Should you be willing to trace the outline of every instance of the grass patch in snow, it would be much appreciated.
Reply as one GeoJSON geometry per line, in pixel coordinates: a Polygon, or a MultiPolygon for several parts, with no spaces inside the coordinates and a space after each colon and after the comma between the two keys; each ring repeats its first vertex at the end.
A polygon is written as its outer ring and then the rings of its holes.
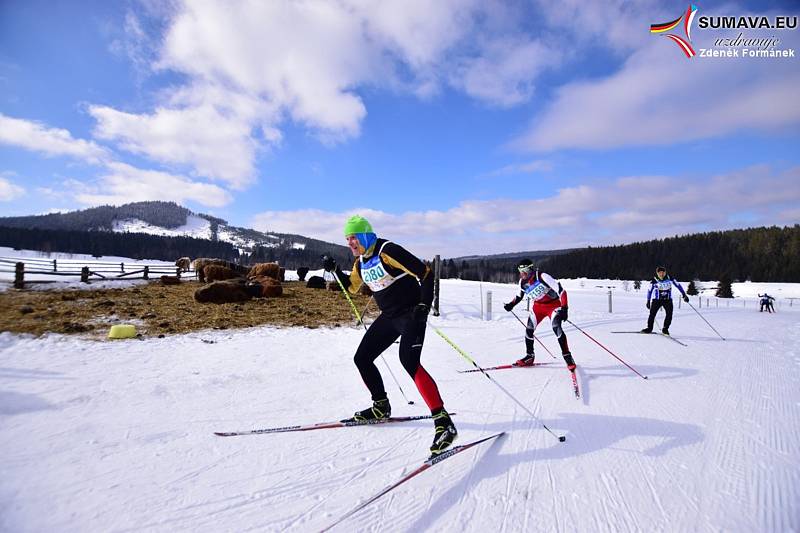
{"type": "MultiPolygon", "coordinates": [[[[203,285],[195,281],[187,281],[175,286],[165,286],[156,280],[147,284],[123,288],[88,290],[10,290],[0,293],[0,331],[32,334],[38,336],[46,333],[85,334],[94,337],[104,337],[111,325],[126,323],[135,324],[139,333],[146,336],[168,335],[210,329],[231,329],[264,325],[313,327],[324,326],[353,326],[355,322],[350,306],[341,292],[306,288],[304,282],[284,282],[284,296],[277,298],[259,298],[244,302],[223,304],[201,304],[194,301],[193,292],[203,285]]],[[[352,297],[360,313],[368,303],[368,297],[358,295],[352,297]]],[[[368,307],[374,312],[374,301],[368,307]]]]}

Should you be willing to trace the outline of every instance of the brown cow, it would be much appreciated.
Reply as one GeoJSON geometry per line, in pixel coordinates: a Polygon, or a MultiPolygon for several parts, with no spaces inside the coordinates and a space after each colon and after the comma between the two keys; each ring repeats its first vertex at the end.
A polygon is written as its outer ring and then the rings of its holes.
{"type": "Polygon", "coordinates": [[[218,281],[242,277],[236,272],[227,266],[213,265],[208,265],[203,268],[203,272],[206,282],[218,281]]]}
{"type": "Polygon", "coordinates": [[[249,287],[245,285],[243,280],[237,280],[235,281],[220,281],[211,283],[200,288],[195,291],[194,296],[195,301],[202,303],[214,303],[218,304],[225,303],[240,302],[250,300],[255,293],[258,292],[256,288],[249,287]]]}
{"type": "Polygon", "coordinates": [[[227,266],[228,262],[221,259],[201,258],[196,258],[192,264],[200,282],[205,282],[205,279],[203,270],[205,266],[210,265],[214,265],[227,266]]]}
{"type": "Polygon", "coordinates": [[[188,271],[190,268],[191,263],[191,259],[188,257],[182,257],[177,260],[176,259],[175,265],[180,268],[181,271],[184,272],[188,271]]]}
{"type": "Polygon", "coordinates": [[[252,278],[262,276],[266,276],[280,281],[280,271],[281,269],[277,263],[258,263],[252,266],[247,276],[248,278],[252,278]]]}

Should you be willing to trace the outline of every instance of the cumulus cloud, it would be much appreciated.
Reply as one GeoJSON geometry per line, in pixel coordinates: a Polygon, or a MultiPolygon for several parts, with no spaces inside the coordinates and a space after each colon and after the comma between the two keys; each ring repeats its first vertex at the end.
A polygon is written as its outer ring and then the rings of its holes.
{"type": "MultiPolygon", "coordinates": [[[[97,121],[96,135],[130,151],[164,163],[190,165],[195,174],[221,180],[240,190],[253,182],[258,153],[280,143],[287,120],[303,126],[327,145],[358,137],[367,110],[359,91],[374,87],[407,92],[426,97],[437,93],[444,86],[452,86],[490,105],[511,106],[528,100],[534,92],[534,81],[542,69],[556,61],[554,52],[520,30],[520,20],[501,3],[488,4],[475,0],[409,1],[400,3],[345,0],[334,2],[297,2],[279,0],[268,2],[177,2],[172,10],[161,12],[165,29],[151,69],[182,74],[182,82],[164,93],[155,110],[138,113],[104,106],[90,106],[90,112],[97,121]]],[[[139,63],[144,56],[140,43],[151,42],[138,19],[128,17],[125,24],[132,44],[125,48],[139,63]]]]}
{"type": "Polygon", "coordinates": [[[73,191],[76,200],[86,205],[99,205],[106,204],[119,205],[132,202],[153,200],[174,201],[178,203],[193,201],[209,207],[220,207],[232,202],[231,195],[223,189],[212,184],[194,182],[182,176],[159,171],[141,169],[122,163],[115,162],[109,164],[97,184],[89,185],[79,181],[72,181],[73,191]]]}
{"type": "Polygon", "coordinates": [[[15,118],[0,114],[0,143],[21,148],[50,156],[70,156],[94,164],[98,164],[110,155],[106,149],[93,142],[74,138],[68,130],[49,127],[36,121],[15,118]]]}
{"type": "Polygon", "coordinates": [[[800,200],[800,166],[778,171],[764,164],[704,179],[693,177],[647,176],[623,177],[610,182],[561,189],[551,197],[536,199],[504,199],[465,201],[450,209],[410,212],[396,214],[364,208],[333,212],[319,210],[271,211],[256,215],[250,225],[259,230],[302,234],[334,242],[343,242],[342,227],[347,217],[357,213],[367,217],[380,235],[393,239],[426,257],[436,254],[452,256],[506,252],[516,250],[555,249],[604,244],[618,244],[688,233],[742,226],[736,220],[745,213],[755,225],[785,224],[800,200]],[[665,193],[653,194],[654,189],[665,193]]]}
{"type": "Polygon", "coordinates": [[[24,195],[25,193],[25,189],[15,184],[9,179],[6,176],[12,173],[3,173],[0,176],[0,202],[6,202],[11,201],[24,195]]]}
{"type": "Polygon", "coordinates": [[[212,105],[200,105],[195,107],[166,109],[161,108],[150,114],[139,115],[122,112],[106,106],[91,106],[88,111],[98,122],[93,134],[99,138],[119,141],[120,147],[134,153],[142,154],[161,162],[193,165],[198,174],[216,177],[239,189],[251,183],[254,177],[252,168],[256,146],[250,135],[250,126],[247,121],[226,115],[212,105]]]}
{"type": "MultiPolygon", "coordinates": [[[[141,169],[115,160],[113,152],[90,141],[74,138],[67,130],[49,127],[39,122],[13,118],[0,114],[0,142],[53,156],[69,156],[99,167],[103,173],[97,185],[90,185],[74,179],[64,182],[66,192],[80,202],[86,204],[120,204],[134,201],[155,200],[172,200],[178,202],[191,200],[210,207],[225,206],[233,200],[228,191],[216,185],[195,181],[185,176],[153,170],[141,169]]],[[[19,196],[25,191],[0,175],[0,200],[7,201],[19,196]]],[[[61,192],[49,187],[41,187],[36,190],[44,195],[64,197],[61,192]]]]}

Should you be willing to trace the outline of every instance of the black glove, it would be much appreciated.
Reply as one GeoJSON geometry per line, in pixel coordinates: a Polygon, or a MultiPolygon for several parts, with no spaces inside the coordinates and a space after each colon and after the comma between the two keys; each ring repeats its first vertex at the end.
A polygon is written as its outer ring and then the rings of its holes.
{"type": "Polygon", "coordinates": [[[649,309],[651,308],[651,304],[649,300],[646,303],[646,308],[649,309]]]}
{"type": "Polygon", "coordinates": [[[416,322],[425,323],[430,309],[429,306],[423,303],[418,303],[413,309],[412,313],[413,317],[416,322]]]}
{"type": "Polygon", "coordinates": [[[559,313],[562,319],[566,321],[568,318],[568,306],[564,306],[560,308],[559,313]]]}
{"type": "Polygon", "coordinates": [[[689,297],[685,295],[683,297],[684,302],[688,303],[689,301],[689,297]]]}
{"type": "Polygon", "coordinates": [[[336,261],[331,257],[327,255],[322,255],[322,266],[325,271],[329,272],[333,272],[336,268],[336,261]]]}
{"type": "Polygon", "coordinates": [[[513,303],[515,302],[509,302],[503,305],[505,311],[510,312],[513,308],[515,304],[513,303]]]}

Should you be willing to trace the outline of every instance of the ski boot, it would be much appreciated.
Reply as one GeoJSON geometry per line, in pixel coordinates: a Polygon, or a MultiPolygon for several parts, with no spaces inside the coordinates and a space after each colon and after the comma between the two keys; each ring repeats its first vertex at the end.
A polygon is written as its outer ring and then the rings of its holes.
{"type": "Polygon", "coordinates": [[[652,333],[652,328],[650,327],[646,327],[639,331],[642,333],[652,333]]]}
{"type": "Polygon", "coordinates": [[[668,328],[662,328],[662,334],[669,336],[670,334],[668,328]]]}
{"type": "Polygon", "coordinates": [[[533,353],[529,353],[524,357],[518,360],[514,364],[514,366],[522,366],[520,367],[529,366],[533,366],[535,358],[535,356],[533,353]]]}
{"type": "Polygon", "coordinates": [[[433,415],[435,430],[435,434],[433,442],[430,448],[431,453],[431,457],[438,455],[447,449],[453,443],[457,436],[457,431],[447,411],[443,409],[433,415]]]}
{"type": "Polygon", "coordinates": [[[391,414],[391,407],[388,399],[381,399],[373,402],[373,406],[364,410],[356,412],[353,417],[349,420],[353,421],[366,422],[382,420],[385,420],[389,418],[391,414]]]}
{"type": "Polygon", "coordinates": [[[567,366],[568,370],[575,373],[576,365],[570,352],[568,352],[563,354],[563,357],[567,366]]]}

